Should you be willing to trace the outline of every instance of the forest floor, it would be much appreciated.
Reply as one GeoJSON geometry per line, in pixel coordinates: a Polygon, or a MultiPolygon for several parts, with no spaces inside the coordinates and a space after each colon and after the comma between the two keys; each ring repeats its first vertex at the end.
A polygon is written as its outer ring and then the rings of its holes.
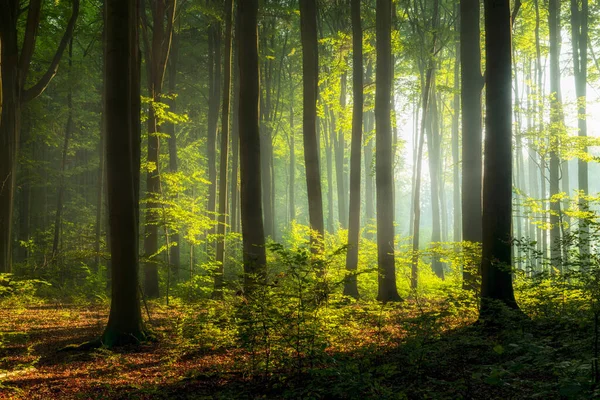
{"type": "MultiPolygon", "coordinates": [[[[412,329],[396,329],[388,336],[385,345],[372,347],[368,344],[374,333],[365,327],[363,345],[348,351],[325,349],[326,357],[308,361],[302,369],[294,367],[301,359],[290,359],[274,365],[267,376],[249,368],[249,355],[236,346],[209,349],[191,344],[183,338],[181,322],[190,308],[150,305],[150,325],[159,340],[141,346],[110,351],[102,348],[89,351],[58,351],[66,346],[96,339],[102,334],[109,310],[106,305],[47,305],[5,307],[0,309],[0,399],[196,399],[277,398],[328,399],[345,398],[402,399],[406,398],[467,399],[591,398],[600,395],[594,383],[591,326],[554,320],[535,320],[501,333],[484,330],[473,323],[472,317],[455,317],[452,323],[426,324],[432,314],[423,314],[412,329]]],[[[415,316],[400,315],[406,321],[415,316]]]]}

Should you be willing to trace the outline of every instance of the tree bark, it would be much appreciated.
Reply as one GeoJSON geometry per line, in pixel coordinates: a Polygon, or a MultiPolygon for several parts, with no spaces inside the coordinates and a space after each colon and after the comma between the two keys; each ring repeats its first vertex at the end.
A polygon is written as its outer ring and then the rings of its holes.
{"type": "Polygon", "coordinates": [[[53,241],[52,254],[52,261],[57,262],[58,251],[62,220],[63,203],[65,188],[65,174],[67,161],[69,141],[73,133],[74,128],[73,124],[73,112],[72,89],[70,82],[70,75],[72,66],[73,46],[73,41],[71,37],[68,52],[69,56],[68,67],[69,90],[67,96],[67,105],[68,113],[62,152],[61,166],[57,196],[57,204],[55,217],[53,241]]]}
{"type": "Polygon", "coordinates": [[[301,39],[303,52],[303,125],[304,154],[305,162],[310,226],[312,231],[311,240],[313,252],[320,252],[323,245],[324,231],[322,197],[319,161],[318,143],[316,129],[316,107],[318,95],[318,54],[317,31],[317,7],[316,0],[300,0],[301,39]]]}
{"type": "MultiPolygon", "coordinates": [[[[483,86],[483,79],[481,73],[480,30],[480,0],[460,0],[460,53],[461,75],[462,142],[462,235],[464,241],[478,243],[482,242],[482,227],[481,223],[482,213],[482,119],[481,93],[483,86]]],[[[463,288],[474,288],[475,280],[473,273],[476,268],[474,265],[468,265],[463,272],[463,288]]]]}
{"type": "Polygon", "coordinates": [[[551,254],[551,261],[552,265],[562,271],[561,235],[560,218],[561,210],[560,201],[551,198],[560,193],[559,180],[559,175],[560,161],[558,152],[558,148],[560,139],[562,118],[562,106],[559,99],[560,87],[559,43],[560,39],[560,25],[559,21],[560,15],[559,2],[556,0],[549,0],[548,6],[549,8],[548,18],[550,41],[550,89],[551,93],[550,116],[551,121],[549,134],[550,154],[550,220],[551,228],[550,232],[551,254]]]}
{"type": "Polygon", "coordinates": [[[377,0],[376,7],[376,53],[377,57],[376,74],[376,101],[375,105],[376,127],[376,155],[377,231],[378,266],[379,275],[378,280],[378,292],[377,299],[382,302],[401,301],[396,285],[394,247],[394,222],[392,160],[391,98],[392,75],[391,32],[391,18],[392,0],[377,0]]]}
{"type": "Polygon", "coordinates": [[[231,77],[233,6],[233,0],[226,0],[225,9],[225,48],[223,97],[221,120],[221,138],[220,161],[219,194],[219,204],[217,234],[218,234],[216,254],[217,270],[215,276],[213,297],[218,298],[222,298],[223,280],[225,256],[225,245],[227,202],[227,183],[229,143],[229,136],[231,77]]]}
{"type": "Polygon", "coordinates": [[[483,236],[481,303],[480,316],[485,319],[494,308],[493,301],[499,301],[511,308],[518,308],[514,295],[512,283],[511,235],[512,213],[512,103],[511,23],[510,0],[485,0],[486,64],[486,111],[485,161],[484,168],[482,232],[483,236]]]}
{"type": "Polygon", "coordinates": [[[266,274],[266,259],[261,194],[261,179],[259,113],[260,92],[259,85],[258,32],[258,24],[257,19],[259,4],[258,0],[246,0],[238,2],[239,23],[239,38],[238,42],[240,79],[239,119],[244,122],[239,129],[240,143],[241,201],[242,235],[244,255],[244,288],[247,293],[251,293],[256,283],[264,281],[266,274]]]}
{"type": "Polygon", "coordinates": [[[360,236],[361,176],[361,159],[363,112],[363,57],[362,34],[360,0],[351,0],[351,10],[353,50],[353,73],[352,77],[353,93],[352,133],[350,163],[350,186],[348,240],[348,248],[346,256],[346,269],[348,273],[344,287],[344,294],[358,299],[359,295],[357,284],[358,250],[360,236]]]}
{"type": "Polygon", "coordinates": [[[107,325],[101,339],[103,344],[109,347],[141,342],[147,338],[141,314],[138,275],[140,153],[141,128],[140,123],[140,66],[138,38],[138,21],[139,3],[135,0],[106,0],[105,91],[105,119],[107,138],[108,200],[110,229],[111,265],[111,308],[107,325]]]}
{"type": "MultiPolygon", "coordinates": [[[[588,0],[581,0],[581,9],[578,0],[571,0],[571,38],[573,54],[573,60],[576,94],[578,101],[578,135],[584,143],[587,139],[587,122],[586,118],[587,108],[587,59],[588,37],[588,0]]],[[[586,197],[589,193],[588,174],[588,165],[586,160],[578,159],[578,188],[584,196],[580,196],[579,205],[579,209],[583,211],[589,211],[588,201],[586,197]]],[[[579,220],[579,250],[582,263],[586,266],[589,261],[590,248],[589,227],[584,218],[579,220]]],[[[587,153],[587,146],[583,146],[583,150],[587,153]]]]}

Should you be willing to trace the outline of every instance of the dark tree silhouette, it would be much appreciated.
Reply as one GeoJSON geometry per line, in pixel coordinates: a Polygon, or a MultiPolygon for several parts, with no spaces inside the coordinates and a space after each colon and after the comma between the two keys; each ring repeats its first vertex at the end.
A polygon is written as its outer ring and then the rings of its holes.
{"type": "Polygon", "coordinates": [[[140,310],[140,294],[138,277],[140,154],[141,129],[140,122],[140,68],[138,28],[139,1],[135,0],[106,0],[105,71],[105,110],[104,114],[106,130],[108,206],[110,233],[111,265],[111,280],[112,284],[111,305],[108,323],[101,339],[103,344],[109,347],[140,342],[147,338],[140,310]]]}
{"type": "Polygon", "coordinates": [[[486,61],[486,126],[483,195],[482,243],[483,247],[481,270],[482,278],[481,292],[482,300],[480,315],[485,316],[494,301],[500,301],[512,308],[518,308],[514,295],[512,283],[511,231],[512,219],[512,91],[511,36],[510,0],[485,0],[486,61]]]}
{"type": "Polygon", "coordinates": [[[239,22],[239,37],[238,41],[240,78],[239,111],[239,116],[241,123],[239,129],[240,152],[241,192],[241,212],[244,267],[245,277],[244,285],[246,292],[250,292],[257,279],[261,279],[265,275],[266,261],[261,192],[259,114],[259,98],[260,94],[259,83],[258,36],[257,28],[258,0],[244,0],[238,2],[239,22]]]}

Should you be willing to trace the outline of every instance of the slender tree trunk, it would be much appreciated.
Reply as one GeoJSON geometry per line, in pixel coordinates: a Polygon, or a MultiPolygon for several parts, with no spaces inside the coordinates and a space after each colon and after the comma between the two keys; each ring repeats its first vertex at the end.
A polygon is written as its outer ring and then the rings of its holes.
{"type": "MultiPolygon", "coordinates": [[[[69,83],[69,90],[67,96],[67,107],[68,113],[62,152],[61,168],[60,173],[57,197],[57,204],[55,217],[53,241],[52,254],[53,263],[57,261],[56,257],[58,256],[59,243],[62,221],[63,202],[66,183],[65,182],[65,174],[67,161],[69,141],[74,130],[73,121],[72,87],[69,83]]],[[[68,69],[68,76],[70,82],[70,74],[72,66],[73,44],[73,38],[69,42],[69,48],[68,52],[69,56],[68,69]]]]}
{"type": "MultiPolygon", "coordinates": [[[[365,187],[365,225],[373,224],[372,223],[375,217],[374,196],[375,191],[373,179],[373,172],[372,168],[373,160],[373,147],[372,132],[374,127],[373,121],[374,119],[372,110],[365,113],[364,122],[364,131],[365,135],[363,141],[364,141],[365,187]]],[[[366,86],[374,84],[372,78],[373,74],[373,69],[372,62],[367,62],[366,71],[366,86]]],[[[368,233],[367,237],[373,238],[373,236],[368,233]]]]}
{"type": "MultiPolygon", "coordinates": [[[[18,233],[20,242],[28,242],[30,238],[30,234],[32,226],[32,219],[31,215],[32,209],[32,179],[33,177],[31,165],[21,165],[21,174],[23,175],[21,179],[21,195],[19,211],[19,226],[18,233]]],[[[24,112],[23,121],[24,121],[21,133],[20,142],[20,151],[30,153],[25,156],[35,159],[30,149],[34,147],[34,143],[29,143],[31,135],[31,117],[24,112]]],[[[29,255],[29,248],[21,245],[17,248],[17,262],[27,262],[29,255]]]]}
{"type": "MultiPolygon", "coordinates": [[[[175,33],[173,37],[170,56],[168,62],[168,80],[169,84],[168,91],[171,96],[175,96],[177,88],[176,82],[177,74],[177,69],[179,58],[179,41],[178,37],[175,33]]],[[[175,282],[179,279],[181,263],[180,248],[181,248],[180,235],[177,228],[171,233],[170,242],[170,262],[172,270],[172,275],[175,282]]],[[[169,171],[175,174],[178,170],[177,145],[176,130],[175,124],[170,123],[166,124],[165,131],[169,136],[168,140],[169,158],[169,171]]],[[[176,99],[174,98],[168,101],[170,111],[174,113],[177,111],[177,107],[176,99]]]]}
{"type": "MultiPolygon", "coordinates": [[[[289,142],[290,146],[289,183],[289,203],[290,221],[291,223],[296,220],[295,191],[296,177],[295,131],[294,114],[294,91],[292,86],[290,101],[290,116],[289,114],[290,122],[290,138],[289,142]]],[[[290,85],[293,85],[292,74],[292,69],[290,66],[290,85]]]]}
{"type": "MultiPolygon", "coordinates": [[[[333,151],[331,143],[333,140],[333,134],[329,135],[324,135],[326,163],[327,183],[327,200],[328,204],[327,225],[327,230],[330,234],[335,232],[334,221],[334,206],[333,183],[333,151]]],[[[333,114],[330,111],[330,125],[334,125],[333,114]]],[[[326,125],[327,118],[323,118],[323,125],[326,125]]],[[[327,129],[324,126],[323,131],[327,133],[327,129]]]]}
{"type": "Polygon", "coordinates": [[[232,157],[231,194],[230,224],[232,232],[240,232],[240,228],[238,223],[239,213],[239,131],[240,127],[239,120],[239,68],[239,58],[238,45],[239,37],[238,33],[239,27],[239,13],[236,13],[236,18],[234,54],[234,60],[233,69],[234,73],[233,90],[234,96],[233,101],[232,114],[233,118],[231,135],[232,157]]]}
{"type": "MultiPolygon", "coordinates": [[[[481,73],[480,30],[480,0],[460,0],[460,48],[461,82],[462,132],[462,224],[463,240],[472,243],[480,243],[482,239],[482,227],[481,223],[482,213],[482,119],[481,93],[483,86],[483,79],[481,73]]],[[[466,265],[463,274],[463,288],[474,288],[475,282],[474,272],[477,268],[473,265],[466,265]]]]}
{"type": "Polygon", "coordinates": [[[346,256],[346,268],[348,272],[344,287],[344,294],[357,299],[359,295],[357,286],[358,252],[360,229],[360,212],[361,200],[360,196],[361,180],[361,158],[363,111],[363,57],[362,34],[360,0],[351,0],[351,13],[353,41],[353,99],[352,132],[350,164],[350,188],[349,211],[348,248],[346,256]]]}
{"type": "Polygon", "coordinates": [[[550,117],[551,121],[549,137],[550,151],[550,218],[551,228],[550,232],[551,254],[551,264],[555,267],[562,271],[560,225],[560,201],[552,199],[552,197],[559,194],[560,190],[559,185],[559,175],[560,161],[558,151],[561,130],[562,114],[561,106],[558,96],[560,89],[559,41],[560,31],[560,27],[559,20],[560,16],[559,3],[557,0],[549,0],[548,6],[549,10],[548,19],[549,23],[550,45],[550,88],[551,94],[550,117]]]}
{"type": "Polygon", "coordinates": [[[494,309],[493,301],[499,301],[512,308],[517,308],[512,285],[511,235],[512,213],[512,96],[511,85],[512,81],[511,60],[511,17],[509,0],[485,0],[486,64],[486,111],[485,162],[484,167],[482,231],[483,235],[481,303],[480,316],[486,318],[494,309]]]}
{"type": "Polygon", "coordinates": [[[258,12],[259,4],[258,0],[245,0],[237,3],[239,16],[239,37],[238,41],[240,82],[239,113],[240,121],[244,121],[239,130],[240,146],[241,200],[242,235],[244,255],[244,288],[246,293],[250,294],[257,282],[263,282],[266,276],[266,258],[261,197],[261,178],[259,116],[260,90],[259,85],[258,32],[258,12]]]}
{"type": "MultiPolygon", "coordinates": [[[[211,219],[216,219],[217,175],[217,160],[216,162],[217,148],[216,143],[217,137],[220,100],[221,86],[221,28],[219,22],[213,21],[209,29],[209,77],[208,122],[207,145],[208,181],[209,179],[208,203],[207,210],[211,219]]],[[[218,0],[213,0],[215,5],[218,0]]]]}
{"type": "Polygon", "coordinates": [[[382,302],[397,301],[401,300],[396,287],[394,248],[394,218],[392,174],[392,138],[391,115],[392,60],[391,47],[391,18],[392,0],[377,0],[376,7],[376,53],[377,57],[376,74],[376,98],[375,102],[376,130],[376,160],[377,226],[378,269],[379,273],[377,299],[382,302]]]}
{"type": "MultiPolygon", "coordinates": [[[[459,133],[460,94],[460,40],[457,40],[455,47],[454,82],[454,94],[452,104],[453,112],[452,119],[451,146],[453,166],[453,238],[454,242],[458,242],[462,241],[461,228],[461,223],[462,215],[461,211],[460,174],[460,164],[459,133]]],[[[455,29],[460,32],[460,23],[458,19],[455,29]]]]}
{"type": "MultiPolygon", "coordinates": [[[[440,140],[437,103],[435,88],[435,74],[432,79],[430,98],[430,112],[428,117],[426,130],[429,165],[432,214],[432,232],[431,241],[434,245],[441,242],[441,234],[440,193],[440,181],[439,174],[440,170],[439,166],[440,158],[440,140]]],[[[432,269],[438,277],[443,279],[444,275],[443,268],[439,255],[434,252],[431,265],[432,269]]]]}
{"type": "Polygon", "coordinates": [[[226,0],[225,9],[225,55],[223,73],[224,71],[223,101],[221,119],[221,139],[219,188],[218,235],[216,258],[217,266],[217,270],[215,276],[213,297],[221,299],[223,296],[222,292],[225,256],[225,245],[227,202],[227,183],[229,143],[229,123],[230,103],[231,81],[232,36],[233,12],[233,0],[226,0]]]}
{"type": "Polygon", "coordinates": [[[316,106],[318,95],[318,54],[317,31],[317,7],[316,0],[300,0],[301,37],[303,53],[303,124],[304,149],[310,226],[313,232],[311,239],[313,251],[319,251],[322,247],[322,240],[324,233],[323,214],[318,145],[316,130],[316,106]]]}
{"type": "MultiPolygon", "coordinates": [[[[337,131],[333,133],[336,139],[334,142],[335,146],[336,175],[338,202],[338,207],[339,223],[342,229],[347,229],[348,225],[348,194],[346,188],[345,159],[345,140],[342,125],[340,120],[337,131]]],[[[347,74],[345,71],[341,76],[340,105],[343,111],[346,107],[347,74]]]]}
{"type": "MultiPolygon", "coordinates": [[[[571,38],[573,53],[573,60],[576,94],[578,101],[578,135],[584,143],[587,139],[587,121],[586,117],[587,109],[587,59],[588,37],[588,0],[581,0],[581,9],[578,0],[571,0],[571,38]]],[[[588,211],[589,207],[587,198],[585,196],[589,195],[588,172],[588,165],[586,160],[578,159],[578,188],[582,193],[579,202],[579,209],[583,211],[588,211]]],[[[589,226],[585,219],[581,218],[579,221],[579,250],[582,264],[586,267],[589,260],[590,249],[589,226]]],[[[583,146],[583,150],[587,152],[587,146],[583,146]]]]}
{"type": "MultiPolygon", "coordinates": [[[[144,240],[144,250],[146,261],[144,268],[144,285],[145,295],[151,298],[159,297],[158,258],[158,229],[160,217],[160,206],[158,202],[161,192],[160,170],[159,163],[160,147],[159,132],[159,117],[151,104],[148,117],[148,162],[152,167],[148,169],[146,182],[148,203],[146,210],[146,234],[144,240]]],[[[149,29],[144,10],[142,10],[143,38],[147,72],[147,83],[149,96],[153,103],[160,102],[163,90],[164,78],[171,48],[176,0],[150,1],[150,8],[153,21],[151,40],[148,36],[149,29]]]]}

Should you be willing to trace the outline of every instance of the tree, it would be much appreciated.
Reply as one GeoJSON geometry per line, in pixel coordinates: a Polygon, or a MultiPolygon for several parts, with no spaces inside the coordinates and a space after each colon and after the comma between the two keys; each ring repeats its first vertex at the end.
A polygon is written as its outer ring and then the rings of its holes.
{"type": "Polygon", "coordinates": [[[377,300],[385,302],[401,300],[396,287],[394,251],[394,220],[392,160],[391,107],[392,66],[391,45],[391,18],[392,0],[377,0],[376,17],[376,54],[377,52],[375,113],[376,121],[376,177],[377,237],[379,282],[377,300]]]}
{"type": "Polygon", "coordinates": [[[317,31],[317,9],[316,0],[300,0],[301,41],[303,53],[302,57],[303,85],[303,133],[308,202],[310,227],[312,231],[311,240],[314,251],[318,251],[321,247],[324,231],[322,197],[316,124],[316,108],[318,93],[318,54],[317,31]]]}
{"type": "MultiPolygon", "coordinates": [[[[560,50],[559,46],[560,38],[560,14],[559,1],[555,0],[549,0],[548,4],[549,10],[548,16],[550,41],[550,89],[551,93],[550,116],[551,123],[549,128],[550,160],[549,168],[550,192],[551,197],[559,194],[559,175],[560,161],[558,151],[561,129],[562,131],[562,109],[560,91],[560,71],[559,56],[560,50]]],[[[552,262],[555,267],[561,268],[561,248],[560,213],[561,211],[560,202],[551,199],[550,206],[551,213],[550,218],[551,228],[550,232],[551,254],[551,258],[552,262]]]]}
{"type": "Polygon", "coordinates": [[[106,0],[105,71],[105,111],[107,163],[108,205],[110,231],[112,291],[111,296],[111,306],[108,323],[101,339],[103,344],[109,347],[141,342],[147,338],[141,314],[138,275],[139,199],[140,171],[140,143],[141,137],[140,114],[140,68],[138,30],[138,18],[139,2],[135,0],[106,0]]]}
{"type": "Polygon", "coordinates": [[[239,22],[239,35],[238,44],[240,79],[239,110],[240,121],[244,121],[239,127],[240,152],[241,192],[241,210],[244,270],[245,276],[244,287],[247,292],[251,292],[254,284],[265,277],[266,259],[261,196],[259,109],[260,90],[259,85],[258,34],[257,16],[258,12],[258,0],[244,0],[238,2],[239,22]]]}
{"type": "Polygon", "coordinates": [[[0,272],[10,272],[12,261],[12,223],[21,111],[24,104],[36,98],[43,93],[57,72],[60,61],[73,33],[79,10],[79,0],[73,0],[71,16],[65,31],[50,64],[45,72],[35,84],[27,88],[30,67],[36,44],[42,4],[42,0],[33,0],[28,3],[26,26],[21,49],[18,45],[20,41],[19,28],[19,18],[21,9],[19,0],[5,0],[0,3],[0,41],[1,45],[0,64],[1,85],[0,104],[1,108],[0,123],[0,180],[3,184],[0,189],[0,272]]]}
{"type": "Polygon", "coordinates": [[[362,34],[360,0],[351,0],[351,13],[353,36],[353,99],[352,132],[350,164],[350,188],[349,211],[348,246],[346,258],[346,268],[350,275],[345,279],[344,294],[355,298],[359,297],[356,273],[358,266],[358,250],[360,230],[360,216],[361,162],[362,138],[363,108],[363,57],[362,34]]]}
{"type": "Polygon", "coordinates": [[[514,295],[512,283],[511,229],[512,221],[512,87],[511,40],[511,17],[509,0],[485,0],[486,64],[486,125],[483,194],[482,242],[483,246],[481,268],[482,282],[481,293],[482,299],[480,315],[484,316],[492,310],[492,301],[500,301],[511,308],[518,309],[514,295]]]}
{"type": "MultiPolygon", "coordinates": [[[[481,94],[483,87],[483,78],[481,72],[480,30],[480,0],[460,0],[460,48],[461,82],[462,130],[462,223],[463,240],[475,243],[480,243],[482,239],[482,228],[481,223],[482,207],[482,124],[481,94]]],[[[463,273],[464,287],[474,287],[474,278],[468,266],[463,273]]]]}
{"type": "Polygon", "coordinates": [[[216,251],[216,261],[218,265],[218,269],[215,276],[215,289],[214,296],[218,298],[222,297],[222,293],[224,266],[227,202],[227,179],[228,167],[230,107],[231,78],[232,66],[231,67],[232,48],[233,0],[226,0],[225,19],[225,52],[224,67],[223,71],[224,75],[223,97],[221,121],[222,125],[221,130],[220,171],[219,182],[218,223],[217,232],[219,236],[216,251]]]}
{"type": "MultiPolygon", "coordinates": [[[[573,62],[575,81],[576,94],[578,101],[578,135],[585,143],[587,136],[587,122],[586,118],[587,108],[587,61],[588,39],[588,0],[581,0],[581,9],[579,6],[579,0],[571,0],[571,39],[573,54],[573,62]]],[[[578,161],[578,188],[583,194],[579,202],[579,208],[584,211],[588,211],[588,202],[585,196],[589,194],[588,175],[588,166],[587,161],[580,158],[578,161]]],[[[579,221],[579,248],[581,256],[586,259],[590,252],[589,235],[589,228],[583,218],[579,221]]],[[[582,150],[587,151],[587,147],[585,144],[582,150]]]]}
{"type": "Polygon", "coordinates": [[[148,125],[148,163],[152,166],[148,168],[147,179],[147,196],[149,200],[146,211],[146,234],[144,240],[144,251],[146,259],[144,270],[144,289],[147,296],[152,298],[159,296],[158,268],[154,258],[158,252],[158,220],[157,211],[159,207],[156,201],[161,192],[160,185],[159,155],[160,151],[159,142],[159,121],[158,116],[154,108],[154,104],[161,101],[164,79],[172,41],[175,12],[177,0],[149,0],[149,5],[153,22],[151,26],[147,20],[145,10],[140,11],[142,16],[144,52],[146,61],[148,93],[152,103],[149,108],[148,125]],[[149,39],[149,32],[153,33],[149,39]]]}

